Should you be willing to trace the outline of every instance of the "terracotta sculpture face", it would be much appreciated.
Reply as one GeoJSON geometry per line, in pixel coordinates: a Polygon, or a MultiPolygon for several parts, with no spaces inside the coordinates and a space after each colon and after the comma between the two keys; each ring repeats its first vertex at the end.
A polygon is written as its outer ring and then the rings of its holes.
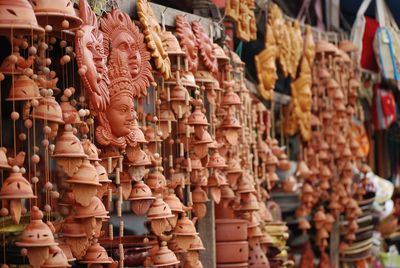
{"type": "Polygon", "coordinates": [[[168,79],[171,75],[171,64],[168,55],[164,49],[162,42],[161,36],[162,30],[147,0],[138,0],[137,3],[137,7],[138,15],[142,24],[144,28],[144,32],[146,36],[147,45],[155,62],[156,68],[159,69],[165,79],[168,79]]]}
{"type": "Polygon", "coordinates": [[[198,46],[196,42],[195,36],[190,25],[185,18],[181,15],[176,15],[176,33],[178,38],[179,38],[182,49],[186,54],[186,58],[188,63],[189,70],[193,73],[197,72],[198,62],[198,46]]]}
{"type": "Polygon", "coordinates": [[[257,55],[255,59],[257,70],[258,77],[259,81],[259,87],[261,95],[266,99],[272,99],[272,93],[275,87],[276,80],[278,79],[276,66],[275,59],[276,59],[275,54],[276,50],[275,50],[274,46],[266,48],[259,54],[257,55]]]}
{"type": "Polygon", "coordinates": [[[214,54],[213,53],[213,47],[211,39],[209,37],[205,31],[202,25],[197,21],[193,21],[192,24],[192,28],[194,33],[196,37],[197,42],[199,46],[200,52],[202,56],[204,65],[213,73],[216,74],[218,71],[218,65],[217,60],[214,54]]]}
{"type": "Polygon", "coordinates": [[[108,88],[110,97],[110,102],[105,112],[99,114],[97,118],[99,125],[96,130],[96,138],[99,143],[106,146],[111,145],[115,146],[119,148],[124,148],[127,144],[131,144],[135,142],[134,127],[135,114],[133,98],[147,95],[147,88],[153,80],[151,72],[150,55],[146,50],[146,46],[144,42],[144,38],[127,14],[119,10],[114,9],[105,17],[101,19],[101,27],[104,37],[104,47],[105,55],[108,56],[108,66],[110,83],[108,88]]]}
{"type": "Polygon", "coordinates": [[[79,1],[80,9],[80,18],[82,19],[83,23],[80,29],[76,35],[75,43],[76,47],[77,62],[79,68],[86,67],[86,72],[81,76],[89,96],[90,103],[92,111],[98,112],[99,111],[104,111],[109,103],[109,95],[107,89],[108,78],[107,73],[107,69],[105,65],[106,58],[103,47],[103,36],[98,27],[96,16],[87,3],[86,0],[79,1]]]}

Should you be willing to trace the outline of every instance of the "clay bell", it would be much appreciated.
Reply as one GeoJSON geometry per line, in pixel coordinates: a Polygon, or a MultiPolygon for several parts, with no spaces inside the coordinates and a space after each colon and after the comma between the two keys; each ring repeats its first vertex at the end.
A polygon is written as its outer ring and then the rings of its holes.
{"type": "Polygon", "coordinates": [[[54,151],[52,156],[56,158],[86,158],[88,157],[85,153],[82,145],[79,139],[73,133],[72,126],[70,125],[66,125],[64,130],[62,133],[56,140],[54,151]]]}
{"type": "Polygon", "coordinates": [[[56,1],[44,0],[31,0],[32,4],[36,17],[38,21],[41,26],[52,25],[54,29],[59,30],[66,30],[78,28],[82,23],[82,21],[76,14],[71,0],[60,0],[56,1]]]}
{"type": "Polygon", "coordinates": [[[10,204],[11,216],[15,223],[19,223],[21,215],[22,205],[22,199],[31,199],[36,197],[33,192],[31,185],[23,176],[20,172],[12,172],[9,176],[4,182],[1,189],[0,194],[0,200],[9,200],[10,204]]]}
{"type": "Polygon", "coordinates": [[[39,33],[43,33],[44,29],[39,26],[31,5],[27,0],[18,0],[11,2],[8,0],[0,0],[0,33],[8,35],[24,34],[39,33]]]}
{"type": "Polygon", "coordinates": [[[7,154],[6,156],[7,150],[8,149],[4,147],[0,147],[0,169],[11,169],[11,167],[8,163],[7,154]]]}
{"type": "Polygon", "coordinates": [[[64,124],[61,107],[55,99],[56,98],[49,96],[45,96],[47,97],[44,97],[39,100],[39,104],[37,107],[33,107],[32,116],[33,118],[37,119],[41,119],[53,122],[60,124],[64,124]]]}
{"type": "Polygon", "coordinates": [[[167,203],[171,210],[174,215],[174,218],[172,218],[168,221],[170,222],[172,226],[176,226],[177,221],[179,216],[179,213],[183,213],[184,212],[183,208],[183,204],[173,191],[174,190],[170,190],[171,192],[165,197],[164,198],[165,203],[167,203]]]}
{"type": "Polygon", "coordinates": [[[7,99],[5,100],[10,101],[25,101],[34,99],[38,99],[42,98],[39,92],[39,89],[37,85],[32,79],[25,75],[19,75],[14,78],[14,85],[9,91],[9,95],[7,99]]]}
{"type": "Polygon", "coordinates": [[[233,91],[234,81],[225,81],[224,84],[225,89],[226,87],[226,92],[223,97],[221,103],[220,102],[221,107],[228,107],[235,106],[239,106],[242,104],[239,96],[233,91]]]}
{"type": "Polygon", "coordinates": [[[161,41],[162,39],[163,46],[168,55],[185,55],[185,54],[182,50],[177,39],[174,34],[170,31],[163,31],[161,37],[161,41]]]}
{"type": "Polygon", "coordinates": [[[44,268],[64,268],[71,267],[71,266],[68,262],[68,260],[66,256],[61,248],[57,246],[51,246],[49,252],[49,257],[41,267],[44,268]]]}
{"type": "Polygon", "coordinates": [[[95,218],[104,219],[109,218],[108,213],[108,212],[105,207],[101,200],[96,196],[93,196],[88,206],[83,206],[79,204],[75,204],[75,213],[74,218],[79,219],[95,217],[95,218]]]}
{"type": "Polygon", "coordinates": [[[156,253],[153,258],[153,262],[152,266],[155,267],[174,267],[181,262],[176,258],[176,257],[174,253],[168,248],[166,243],[167,242],[163,241],[160,248],[156,253]]]}
{"type": "Polygon", "coordinates": [[[149,210],[151,205],[154,201],[156,199],[152,195],[151,189],[142,181],[139,181],[133,186],[129,197],[128,199],[131,201],[131,209],[136,215],[140,215],[142,216],[146,214],[149,210]]]}
{"type": "Polygon", "coordinates": [[[211,156],[209,161],[207,165],[207,168],[211,168],[222,169],[227,167],[226,163],[225,158],[220,155],[218,151],[215,151],[211,156]]]}
{"type": "Polygon", "coordinates": [[[107,251],[98,243],[95,243],[95,244],[89,247],[85,255],[81,261],[80,260],[81,263],[90,264],[107,264],[112,263],[112,259],[108,257],[107,251]]]}
{"type": "Polygon", "coordinates": [[[195,243],[195,237],[198,233],[197,234],[196,229],[193,222],[185,215],[180,219],[179,219],[174,229],[174,231],[175,239],[179,247],[185,251],[187,251],[190,246],[194,241],[195,243]]]}
{"type": "Polygon", "coordinates": [[[207,194],[200,186],[198,186],[193,190],[192,195],[193,209],[196,215],[199,219],[201,219],[205,216],[207,211],[206,202],[209,201],[207,194]]]}
{"type": "Polygon", "coordinates": [[[76,202],[84,206],[88,206],[90,204],[91,200],[97,193],[97,186],[101,186],[96,169],[92,164],[90,164],[89,160],[85,159],[82,164],[74,175],[65,182],[72,184],[72,190],[75,196],[76,202]]]}
{"type": "Polygon", "coordinates": [[[154,233],[158,236],[162,235],[169,227],[170,229],[170,219],[174,219],[174,214],[172,214],[171,210],[167,204],[165,203],[161,197],[157,197],[155,201],[152,204],[147,214],[147,219],[148,217],[151,221],[151,228],[154,233]]]}
{"type": "Polygon", "coordinates": [[[188,119],[188,125],[193,126],[209,126],[207,118],[203,112],[202,113],[202,109],[203,105],[201,100],[195,100],[193,104],[195,107],[195,109],[191,114],[188,119]]]}
{"type": "Polygon", "coordinates": [[[217,59],[218,61],[225,62],[229,62],[230,59],[229,58],[226,54],[222,47],[215,43],[213,43],[213,53],[217,59]]]}
{"type": "Polygon", "coordinates": [[[16,246],[27,248],[27,254],[29,261],[30,265],[34,267],[41,267],[49,257],[49,247],[53,246],[57,246],[57,244],[54,240],[53,234],[51,228],[46,224],[42,220],[43,214],[37,206],[33,206],[31,210],[31,218],[30,222],[26,227],[22,233],[20,241],[16,242],[16,246]]]}

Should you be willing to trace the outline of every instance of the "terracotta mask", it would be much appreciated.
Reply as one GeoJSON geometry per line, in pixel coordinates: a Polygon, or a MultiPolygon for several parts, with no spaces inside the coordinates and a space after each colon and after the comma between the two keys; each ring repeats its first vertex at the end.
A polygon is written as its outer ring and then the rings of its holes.
{"type": "Polygon", "coordinates": [[[99,30],[95,13],[91,9],[85,0],[79,1],[80,13],[80,18],[82,19],[83,23],[76,35],[75,40],[77,63],[80,70],[85,70],[80,72],[85,88],[88,93],[92,112],[93,111],[104,111],[109,103],[109,96],[107,88],[108,82],[107,69],[105,64],[106,60],[103,47],[103,35],[99,30]]]}
{"type": "Polygon", "coordinates": [[[137,10],[140,21],[144,28],[144,31],[146,38],[147,45],[155,62],[156,67],[162,74],[165,79],[169,79],[171,75],[171,65],[170,60],[167,53],[164,48],[161,40],[162,30],[147,0],[138,0],[137,3],[137,10]]]}
{"type": "Polygon", "coordinates": [[[101,19],[101,29],[104,35],[104,47],[105,55],[108,56],[108,64],[110,83],[109,87],[110,103],[105,112],[100,113],[98,117],[99,125],[96,131],[96,138],[101,145],[112,145],[122,149],[127,144],[135,143],[135,136],[133,132],[134,125],[134,121],[136,117],[134,107],[133,98],[147,95],[147,88],[153,80],[151,72],[150,56],[146,49],[143,39],[144,37],[130,19],[128,15],[119,10],[114,9],[106,17],[101,19]]]}
{"type": "Polygon", "coordinates": [[[176,15],[176,34],[180,41],[180,46],[181,44],[182,50],[186,53],[186,57],[188,64],[189,70],[193,73],[197,72],[198,62],[198,46],[196,42],[195,36],[190,25],[184,16],[180,15],[176,15]]]}
{"type": "Polygon", "coordinates": [[[202,56],[204,65],[206,66],[211,73],[216,74],[218,71],[218,65],[217,60],[214,54],[213,53],[213,45],[212,41],[201,24],[201,23],[197,21],[193,21],[192,24],[192,28],[194,33],[196,37],[197,42],[201,55],[202,56]]]}
{"type": "Polygon", "coordinates": [[[260,54],[257,55],[255,59],[257,71],[259,82],[259,89],[261,94],[265,99],[270,100],[273,95],[273,91],[275,87],[276,80],[278,79],[276,65],[276,53],[277,51],[275,46],[269,46],[268,48],[263,50],[260,54]]]}

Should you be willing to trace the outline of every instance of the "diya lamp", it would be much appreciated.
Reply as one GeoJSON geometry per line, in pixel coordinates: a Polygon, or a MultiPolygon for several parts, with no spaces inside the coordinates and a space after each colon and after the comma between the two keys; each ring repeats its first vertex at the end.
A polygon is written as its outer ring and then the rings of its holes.
{"type": "Polygon", "coordinates": [[[64,222],[62,226],[62,230],[63,238],[65,242],[69,247],[74,257],[79,260],[85,255],[86,251],[90,245],[89,237],[87,235],[84,225],[76,220],[72,218],[67,218],[64,222]]]}
{"type": "Polygon", "coordinates": [[[30,263],[33,267],[37,268],[41,267],[49,257],[50,249],[51,246],[58,246],[54,239],[53,233],[49,226],[42,221],[43,214],[37,206],[33,206],[31,210],[31,221],[24,230],[21,235],[21,240],[16,242],[16,245],[27,249],[27,255],[30,263]]]}
{"type": "Polygon", "coordinates": [[[83,162],[88,157],[85,153],[81,143],[78,138],[74,135],[72,125],[65,125],[64,131],[62,133],[56,140],[55,147],[52,156],[54,158],[56,158],[57,164],[62,167],[64,171],[68,176],[72,176],[76,173],[83,162]]]}
{"type": "MultiPolygon", "coordinates": [[[[20,219],[23,208],[22,201],[24,199],[32,199],[36,198],[33,192],[31,184],[25,179],[23,175],[24,169],[17,166],[13,166],[12,171],[4,182],[1,188],[0,193],[0,198],[3,202],[3,206],[6,200],[9,203],[10,215],[13,221],[17,224],[19,224],[20,219]]],[[[2,168],[9,168],[8,163],[2,163],[2,168]]]]}
{"type": "Polygon", "coordinates": [[[57,246],[51,246],[49,252],[49,258],[39,267],[48,268],[67,268],[72,266],[68,263],[68,260],[66,256],[61,248],[57,246]]]}
{"type": "Polygon", "coordinates": [[[146,214],[149,210],[151,205],[154,201],[156,199],[152,195],[151,189],[142,181],[137,181],[132,188],[131,192],[128,199],[131,203],[131,210],[137,215],[142,215],[140,216],[146,215],[146,214]]]}
{"type": "Polygon", "coordinates": [[[170,220],[175,217],[170,208],[163,200],[159,195],[152,204],[147,214],[147,218],[151,221],[151,231],[158,236],[163,236],[165,231],[170,231],[171,225],[170,220]]]}
{"type": "Polygon", "coordinates": [[[83,206],[88,206],[93,198],[97,193],[97,187],[101,186],[96,168],[91,164],[90,164],[89,160],[85,159],[81,165],[76,173],[65,181],[70,184],[75,197],[77,203],[83,206]]]}

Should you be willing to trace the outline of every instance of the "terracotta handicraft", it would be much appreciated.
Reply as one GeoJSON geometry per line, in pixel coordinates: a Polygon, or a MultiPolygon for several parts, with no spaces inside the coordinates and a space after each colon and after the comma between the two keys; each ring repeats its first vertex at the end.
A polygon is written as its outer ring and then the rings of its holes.
{"type": "Polygon", "coordinates": [[[197,21],[193,21],[192,24],[192,28],[195,35],[196,39],[203,62],[202,60],[202,62],[209,71],[215,75],[218,71],[218,64],[217,59],[213,53],[213,45],[212,41],[201,24],[201,23],[197,21]]]}
{"type": "Polygon", "coordinates": [[[105,64],[107,60],[106,56],[104,52],[103,35],[101,31],[99,30],[96,16],[88,4],[86,0],[79,1],[80,11],[80,17],[83,22],[75,37],[75,43],[77,63],[79,68],[79,72],[88,96],[90,108],[92,112],[96,112],[105,111],[110,102],[109,97],[109,93],[107,87],[109,83],[107,66],[105,64]]]}
{"type": "Polygon", "coordinates": [[[138,14],[140,21],[144,28],[144,33],[146,38],[147,46],[151,52],[151,56],[153,57],[156,67],[161,73],[165,79],[169,79],[171,76],[171,64],[168,55],[163,46],[162,40],[161,38],[162,34],[162,30],[156,18],[150,5],[147,0],[137,0],[137,6],[138,14]]]}
{"type": "Polygon", "coordinates": [[[198,55],[198,45],[196,41],[196,38],[189,23],[183,15],[176,15],[176,34],[180,41],[180,45],[182,49],[185,53],[189,71],[196,73],[199,62],[198,55]]]}
{"type": "Polygon", "coordinates": [[[136,146],[136,135],[134,131],[135,115],[133,97],[141,97],[147,94],[147,88],[153,80],[151,72],[150,55],[146,50],[142,35],[126,13],[116,9],[106,15],[106,17],[101,19],[101,27],[104,37],[104,50],[105,54],[108,58],[108,66],[110,82],[108,89],[110,97],[110,104],[104,112],[99,113],[97,118],[99,125],[96,129],[96,136],[97,140],[101,145],[106,146],[111,145],[119,148],[123,148],[128,144],[136,146]]]}

